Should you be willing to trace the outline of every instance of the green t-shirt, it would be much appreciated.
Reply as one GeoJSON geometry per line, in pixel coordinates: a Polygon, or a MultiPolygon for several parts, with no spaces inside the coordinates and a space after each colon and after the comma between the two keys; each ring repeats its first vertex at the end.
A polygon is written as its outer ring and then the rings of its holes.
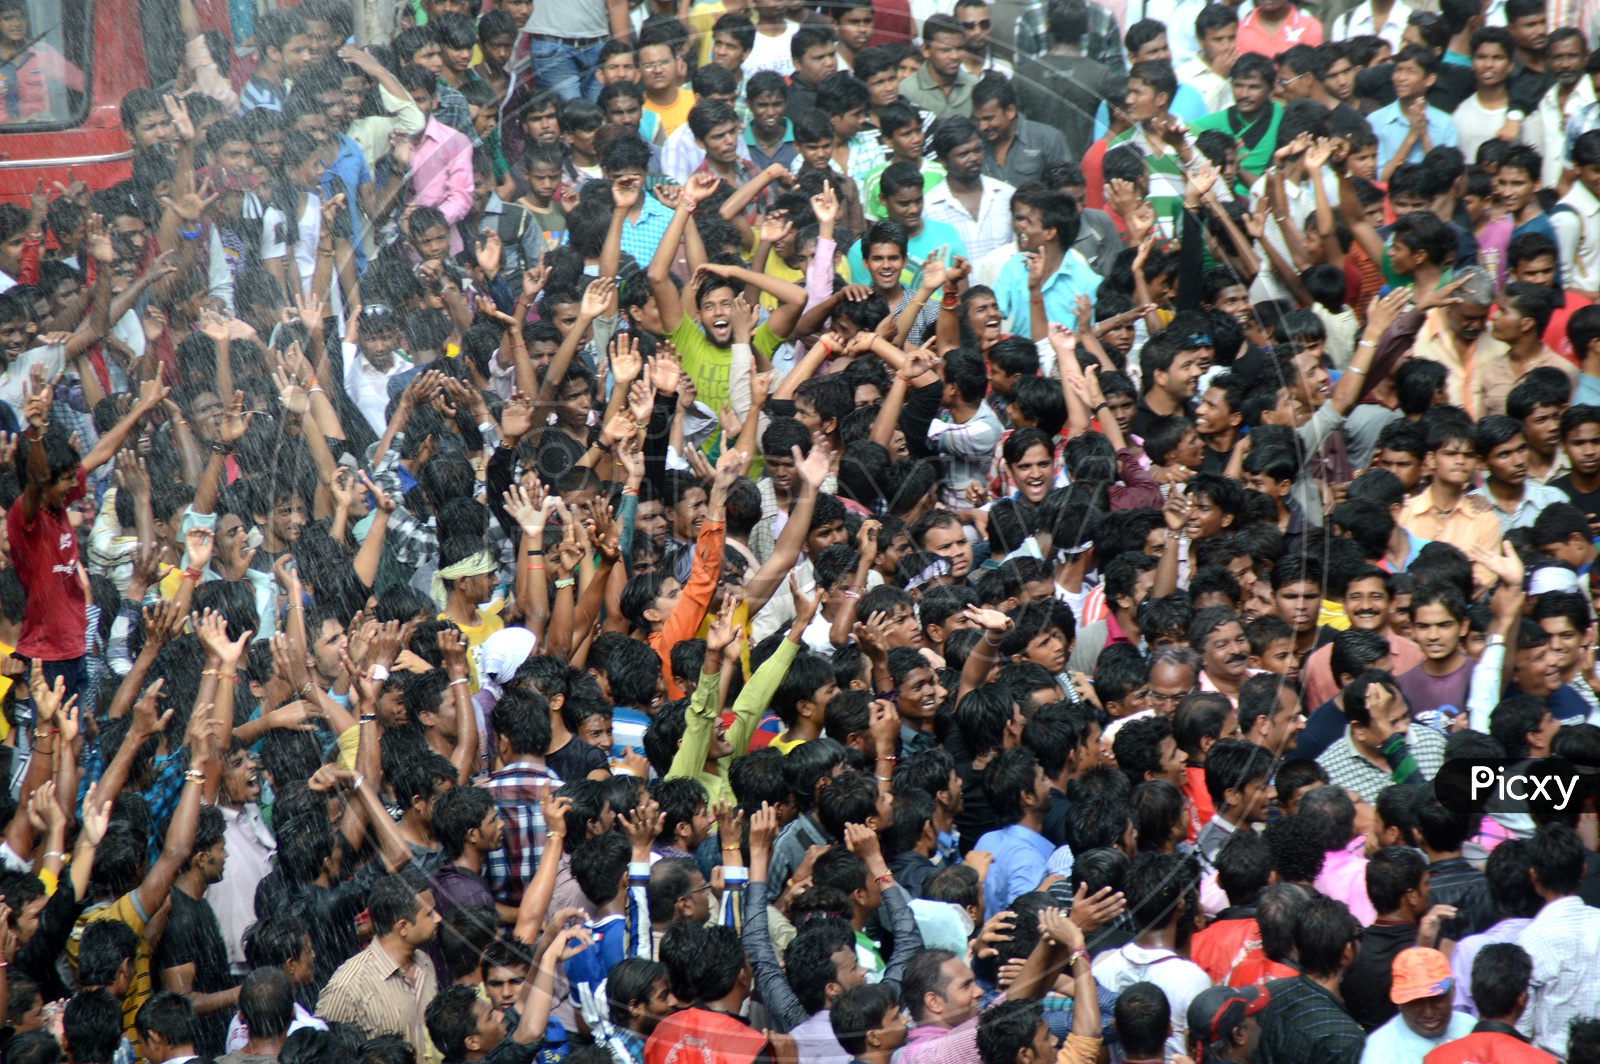
{"type": "MultiPolygon", "coordinates": [[[[679,324],[667,337],[675,345],[683,369],[695,382],[698,401],[713,411],[720,411],[730,398],[731,348],[712,345],[698,323],[686,313],[679,324]]],[[[769,358],[783,342],[763,321],[752,334],[752,347],[764,357],[769,358]]],[[[721,434],[719,428],[707,439],[705,447],[708,451],[718,444],[721,434]]]]}
{"type": "Polygon", "coordinates": [[[1263,133],[1239,160],[1239,168],[1257,175],[1263,173],[1271,163],[1277,144],[1277,135],[1283,111],[1282,104],[1273,101],[1270,114],[1250,123],[1243,122],[1233,107],[1206,115],[1190,123],[1190,131],[1196,135],[1207,130],[1221,130],[1237,141],[1264,125],[1263,133]]]}

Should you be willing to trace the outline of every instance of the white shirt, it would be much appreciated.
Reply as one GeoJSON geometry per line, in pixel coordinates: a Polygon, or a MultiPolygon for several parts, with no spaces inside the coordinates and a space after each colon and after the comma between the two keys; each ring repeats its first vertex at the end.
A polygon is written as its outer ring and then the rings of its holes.
{"type": "Polygon", "coordinates": [[[1474,93],[1461,102],[1453,114],[1457,129],[1458,146],[1467,160],[1474,160],[1479,146],[1494,138],[1505,123],[1509,106],[1497,108],[1486,108],[1474,93]]]}
{"type": "MultiPolygon", "coordinates": [[[[1207,0],[1164,0],[1157,2],[1146,1],[1139,5],[1142,9],[1141,18],[1153,18],[1166,24],[1172,66],[1177,70],[1198,54],[1199,49],[1195,31],[1195,20],[1207,4],[1207,0]]],[[[1136,20],[1131,12],[1134,5],[1130,4],[1127,25],[1131,26],[1136,20]]],[[[1242,6],[1238,12],[1241,18],[1247,13],[1242,6]]]]}
{"type": "Polygon", "coordinates": [[[1369,1034],[1360,1064],[1422,1064],[1427,1054],[1447,1042],[1462,1038],[1471,1033],[1476,1024],[1476,1018],[1462,1012],[1452,1012],[1448,1025],[1439,1038],[1428,1038],[1418,1034],[1406,1024],[1404,1016],[1398,1014],[1369,1034]]]}
{"type": "MultiPolygon", "coordinates": [[[[321,220],[321,199],[316,193],[306,193],[306,204],[298,223],[297,239],[293,251],[303,293],[309,295],[317,262],[321,220]]],[[[260,257],[263,261],[287,256],[288,252],[283,236],[285,232],[283,212],[275,207],[267,207],[264,214],[260,257]]],[[[337,282],[330,286],[328,314],[339,320],[343,318],[341,287],[337,282]]]]}
{"type": "MultiPolygon", "coordinates": [[[[692,172],[704,163],[705,152],[696,141],[689,123],[685,122],[667,137],[660,150],[661,170],[680,185],[684,184],[692,172]]],[[[741,135],[736,142],[736,155],[747,162],[751,162],[747,143],[741,135]]]]}
{"type": "Polygon", "coordinates": [[[1600,1015],[1600,910],[1590,908],[1574,894],[1547,903],[1518,937],[1518,943],[1531,955],[1533,966],[1527,1009],[1516,1026],[1542,1049],[1562,1057],[1566,1051],[1570,1024],[1573,1019],[1600,1015]]]}
{"type": "MultiPolygon", "coordinates": [[[[1315,192],[1309,180],[1297,182],[1284,181],[1284,196],[1288,215],[1295,225],[1303,228],[1307,217],[1315,210],[1315,192]]],[[[1252,302],[1272,300],[1293,299],[1289,289],[1278,277],[1275,270],[1267,267],[1267,258],[1263,251],[1262,256],[1263,267],[1250,288],[1252,302]]],[[[1269,217],[1263,236],[1276,249],[1286,262],[1292,262],[1287,242],[1275,217],[1269,217]]],[[[1330,170],[1324,170],[1324,190],[1328,195],[1329,202],[1336,210],[1339,200],[1336,175],[1330,170]],[[1335,183],[1330,191],[1327,178],[1332,178],[1335,183]]],[[[1267,178],[1263,175],[1252,188],[1251,193],[1257,200],[1266,195],[1267,178]]]]}
{"type": "Polygon", "coordinates": [[[1575,183],[1559,203],[1571,210],[1559,209],[1551,213],[1550,217],[1560,251],[1563,277],[1566,287],[1590,291],[1600,290],[1600,201],[1580,183],[1575,183]]]}
{"type": "Polygon", "coordinates": [[[60,344],[51,344],[33,348],[23,353],[0,373],[0,399],[14,410],[19,427],[26,427],[28,423],[24,416],[24,407],[27,397],[32,393],[31,370],[34,365],[42,366],[45,380],[49,381],[62,372],[64,365],[64,346],[60,344]]]}
{"type": "Polygon", "coordinates": [[[225,836],[227,855],[223,878],[206,889],[205,900],[216,916],[234,974],[249,972],[243,946],[244,933],[256,920],[254,898],[256,885],[272,870],[276,844],[274,837],[262,819],[258,805],[251,803],[237,810],[220,804],[216,806],[226,820],[225,836]]]}
{"type": "Polygon", "coordinates": [[[1234,103],[1230,80],[1217,75],[1197,53],[1183,65],[1175,69],[1181,84],[1191,85],[1199,94],[1210,112],[1224,111],[1234,103]]]}
{"type": "Polygon", "coordinates": [[[1014,239],[1010,210],[1011,198],[1015,190],[1010,184],[984,175],[981,179],[982,193],[977,217],[973,217],[951,191],[947,180],[942,181],[925,195],[925,217],[951,224],[958,230],[965,244],[969,261],[975,261],[1014,239]]]}
{"type": "Polygon", "coordinates": [[[758,27],[752,50],[742,65],[746,81],[758,71],[771,70],[787,78],[795,70],[791,53],[790,42],[798,27],[797,23],[789,22],[784,33],[776,37],[766,36],[758,27]]]}
{"type": "Polygon", "coordinates": [[[1564,104],[1558,100],[1558,86],[1552,85],[1541,98],[1538,106],[1525,119],[1521,128],[1521,141],[1538,149],[1544,158],[1543,183],[1549,187],[1555,187],[1562,173],[1566,148],[1566,122],[1586,105],[1596,101],[1592,77],[1585,75],[1580,78],[1564,104]]]}
{"type": "Polygon", "coordinates": [[[382,435],[387,425],[386,411],[389,400],[387,381],[392,377],[412,368],[412,363],[396,351],[390,369],[381,370],[372,365],[361,352],[358,344],[344,343],[342,349],[346,364],[345,383],[347,393],[377,434],[382,435]]]}
{"type": "Polygon", "coordinates": [[[1147,981],[1155,984],[1163,991],[1171,1008],[1172,1030],[1165,1042],[1169,1055],[1186,1053],[1186,1020],[1189,1006],[1194,997],[1212,986],[1211,978],[1199,966],[1167,949],[1147,949],[1131,942],[1120,949],[1102,954],[1092,962],[1092,973],[1098,982],[1119,993],[1134,983],[1147,981]]]}
{"type": "MultiPolygon", "coordinates": [[[[1392,50],[1397,52],[1403,47],[1401,38],[1412,10],[1409,6],[1399,0],[1395,0],[1381,30],[1376,28],[1371,1],[1367,1],[1334,21],[1333,30],[1328,36],[1329,40],[1340,41],[1359,36],[1376,35],[1388,42],[1392,50]]],[[[1468,160],[1473,159],[1469,153],[1468,160]]]]}

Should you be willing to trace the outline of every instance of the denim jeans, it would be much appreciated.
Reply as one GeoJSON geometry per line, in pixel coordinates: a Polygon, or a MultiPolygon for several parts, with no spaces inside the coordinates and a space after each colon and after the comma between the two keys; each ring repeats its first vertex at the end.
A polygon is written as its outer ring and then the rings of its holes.
{"type": "Polygon", "coordinates": [[[595,76],[603,41],[581,48],[537,38],[530,42],[530,55],[535,84],[539,89],[554,89],[562,99],[573,99],[581,96],[597,101],[601,87],[595,76]]]}

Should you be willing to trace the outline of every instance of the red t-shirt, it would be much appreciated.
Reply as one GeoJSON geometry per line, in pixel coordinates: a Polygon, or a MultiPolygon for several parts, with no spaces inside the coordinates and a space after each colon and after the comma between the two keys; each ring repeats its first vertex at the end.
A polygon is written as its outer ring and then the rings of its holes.
{"type": "Polygon", "coordinates": [[[1565,303],[1553,312],[1543,338],[1546,344],[1567,359],[1577,365],[1579,361],[1574,352],[1567,331],[1569,321],[1573,313],[1577,310],[1591,305],[1591,301],[1571,292],[1564,292],[1565,303]]]}
{"type": "Polygon", "coordinates": [[[1186,771],[1186,782],[1183,793],[1190,799],[1189,826],[1187,841],[1193,843],[1196,839],[1200,828],[1210,821],[1215,814],[1215,808],[1205,784],[1205,770],[1203,766],[1187,766],[1186,771]]]}
{"type": "Polygon", "coordinates": [[[1480,1033],[1475,1032],[1430,1051],[1424,1059],[1425,1064],[1555,1064],[1558,1058],[1509,1034],[1488,1031],[1480,1033]]]}
{"type": "Polygon", "coordinates": [[[1246,959],[1235,966],[1226,983],[1231,986],[1264,985],[1270,980],[1282,978],[1294,978],[1300,975],[1298,969],[1268,959],[1262,950],[1257,949],[1251,952],[1246,959]]]}
{"type": "Polygon", "coordinates": [[[1253,918],[1224,920],[1212,923],[1194,935],[1191,942],[1191,960],[1205,970],[1214,983],[1224,984],[1244,960],[1253,953],[1259,954],[1261,942],[1257,921],[1253,918]]]}
{"type": "Polygon", "coordinates": [[[695,1007],[675,1013],[659,1023],[644,1046],[644,1064],[750,1064],[767,1045],[765,1034],[729,1015],[695,1007]]]}
{"type": "MultiPolygon", "coordinates": [[[[41,505],[30,523],[23,518],[23,502],[20,498],[10,509],[6,518],[11,559],[27,597],[16,653],[50,662],[79,658],[86,653],[86,597],[78,572],[79,556],[76,536],[65,509],[52,511],[41,505]]],[[[66,498],[68,506],[86,493],[86,471],[78,465],[75,486],[66,498]]]]}

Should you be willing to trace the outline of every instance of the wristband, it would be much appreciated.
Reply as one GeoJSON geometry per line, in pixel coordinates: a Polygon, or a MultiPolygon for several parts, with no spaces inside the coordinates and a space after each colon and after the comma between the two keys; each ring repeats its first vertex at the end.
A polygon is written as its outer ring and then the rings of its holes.
{"type": "Polygon", "coordinates": [[[186,782],[204,782],[205,778],[205,774],[202,770],[191,769],[184,772],[184,778],[186,782]]]}
{"type": "Polygon", "coordinates": [[[374,664],[370,670],[370,679],[377,681],[383,681],[389,678],[390,674],[390,670],[387,666],[380,664],[374,664]]]}
{"type": "Polygon", "coordinates": [[[57,858],[65,860],[67,854],[61,851],[48,851],[43,854],[43,860],[48,860],[52,858],[57,858]]]}
{"type": "Polygon", "coordinates": [[[447,686],[451,687],[459,685],[465,685],[469,683],[469,680],[465,677],[449,680],[447,686]]]}
{"type": "Polygon", "coordinates": [[[183,579],[189,579],[199,583],[202,575],[201,569],[191,567],[184,570],[182,576],[183,579]]]}
{"type": "Polygon", "coordinates": [[[554,583],[554,587],[559,590],[571,587],[575,582],[575,578],[570,577],[562,579],[557,579],[554,583]]]}
{"type": "Polygon", "coordinates": [[[377,718],[376,714],[363,714],[358,719],[358,725],[364,725],[376,722],[377,718]]]}
{"type": "Polygon", "coordinates": [[[887,872],[886,873],[873,877],[878,884],[892,884],[893,878],[893,872],[887,872]]]}
{"type": "Polygon", "coordinates": [[[195,240],[201,235],[202,229],[197,227],[193,230],[183,229],[179,230],[184,239],[191,241],[195,240]]]}

